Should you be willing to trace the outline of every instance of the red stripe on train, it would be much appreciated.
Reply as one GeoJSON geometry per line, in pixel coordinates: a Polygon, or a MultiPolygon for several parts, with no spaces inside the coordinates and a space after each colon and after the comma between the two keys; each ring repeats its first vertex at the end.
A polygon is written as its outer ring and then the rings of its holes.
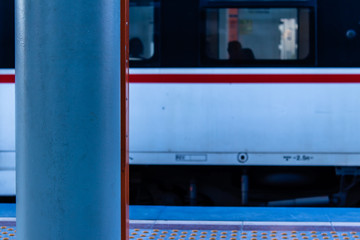
{"type": "Polygon", "coordinates": [[[15,83],[15,75],[13,74],[9,74],[5,75],[0,75],[0,83],[15,83]]]}
{"type": "MultiPolygon", "coordinates": [[[[211,74],[213,75],[207,74],[129,74],[129,83],[360,83],[360,74],[332,74],[334,75],[326,74],[261,74],[257,75],[253,74],[211,74]]],[[[7,75],[0,75],[0,83],[15,83],[15,75],[9,74],[7,75]]]]}
{"type": "Polygon", "coordinates": [[[290,74],[218,74],[130,74],[129,79],[130,83],[360,83],[360,74],[290,74]]]}

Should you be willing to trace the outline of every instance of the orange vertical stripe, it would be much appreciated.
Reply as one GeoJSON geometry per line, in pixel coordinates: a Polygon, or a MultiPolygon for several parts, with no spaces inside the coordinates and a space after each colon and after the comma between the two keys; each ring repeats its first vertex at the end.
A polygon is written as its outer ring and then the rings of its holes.
{"type": "Polygon", "coordinates": [[[228,41],[237,41],[238,39],[238,9],[234,8],[230,8],[229,10],[228,8],[228,41]]]}
{"type": "Polygon", "coordinates": [[[121,96],[120,103],[121,108],[120,112],[121,116],[121,121],[120,125],[121,129],[121,240],[129,240],[129,136],[129,114],[128,116],[129,97],[128,85],[129,61],[129,0],[121,0],[120,11],[121,17],[120,28],[121,32],[120,41],[120,49],[121,64],[120,69],[121,73],[120,92],[121,96]]]}

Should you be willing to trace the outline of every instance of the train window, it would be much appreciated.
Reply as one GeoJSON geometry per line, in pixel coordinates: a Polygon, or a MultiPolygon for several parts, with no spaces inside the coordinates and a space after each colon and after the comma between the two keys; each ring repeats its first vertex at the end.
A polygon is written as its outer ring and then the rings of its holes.
{"type": "Polygon", "coordinates": [[[1,0],[0,3],[0,68],[14,68],[15,62],[15,36],[14,29],[15,31],[14,22],[14,1],[10,0],[1,0]]]}
{"type": "Polygon", "coordinates": [[[306,59],[310,53],[310,9],[306,8],[206,8],[206,43],[205,54],[209,59],[220,60],[243,60],[254,63],[258,60],[276,60],[280,61],[299,60],[306,59]]]}
{"type": "Polygon", "coordinates": [[[129,39],[130,50],[129,57],[131,61],[136,61],[147,60],[153,57],[155,50],[155,42],[154,38],[155,28],[154,21],[155,23],[155,7],[156,5],[154,1],[140,0],[136,1],[131,1],[129,11],[130,20],[129,39]]]}

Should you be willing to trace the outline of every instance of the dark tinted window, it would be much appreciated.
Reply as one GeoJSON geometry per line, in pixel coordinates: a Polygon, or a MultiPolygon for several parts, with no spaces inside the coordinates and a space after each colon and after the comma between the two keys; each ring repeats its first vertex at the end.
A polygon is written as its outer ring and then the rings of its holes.
{"type": "Polygon", "coordinates": [[[14,68],[15,62],[15,49],[14,44],[15,46],[14,33],[14,0],[1,0],[0,3],[0,68],[14,68]]]}
{"type": "Polygon", "coordinates": [[[301,60],[307,58],[310,52],[310,10],[306,8],[208,8],[206,11],[206,43],[205,54],[208,58],[216,60],[246,60],[250,61],[263,60],[301,60]]]}
{"type": "Polygon", "coordinates": [[[130,6],[129,10],[130,22],[129,37],[130,51],[130,60],[134,61],[138,61],[150,59],[154,55],[155,49],[155,11],[155,3],[152,1],[134,1],[130,6]]]}

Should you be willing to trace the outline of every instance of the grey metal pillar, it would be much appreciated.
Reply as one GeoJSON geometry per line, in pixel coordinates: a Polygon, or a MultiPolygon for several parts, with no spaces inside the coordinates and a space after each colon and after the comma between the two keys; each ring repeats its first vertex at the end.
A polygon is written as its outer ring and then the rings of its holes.
{"type": "Polygon", "coordinates": [[[16,139],[17,161],[17,238],[22,240],[103,239],[115,240],[120,239],[120,82],[120,0],[16,0],[16,139]]]}

